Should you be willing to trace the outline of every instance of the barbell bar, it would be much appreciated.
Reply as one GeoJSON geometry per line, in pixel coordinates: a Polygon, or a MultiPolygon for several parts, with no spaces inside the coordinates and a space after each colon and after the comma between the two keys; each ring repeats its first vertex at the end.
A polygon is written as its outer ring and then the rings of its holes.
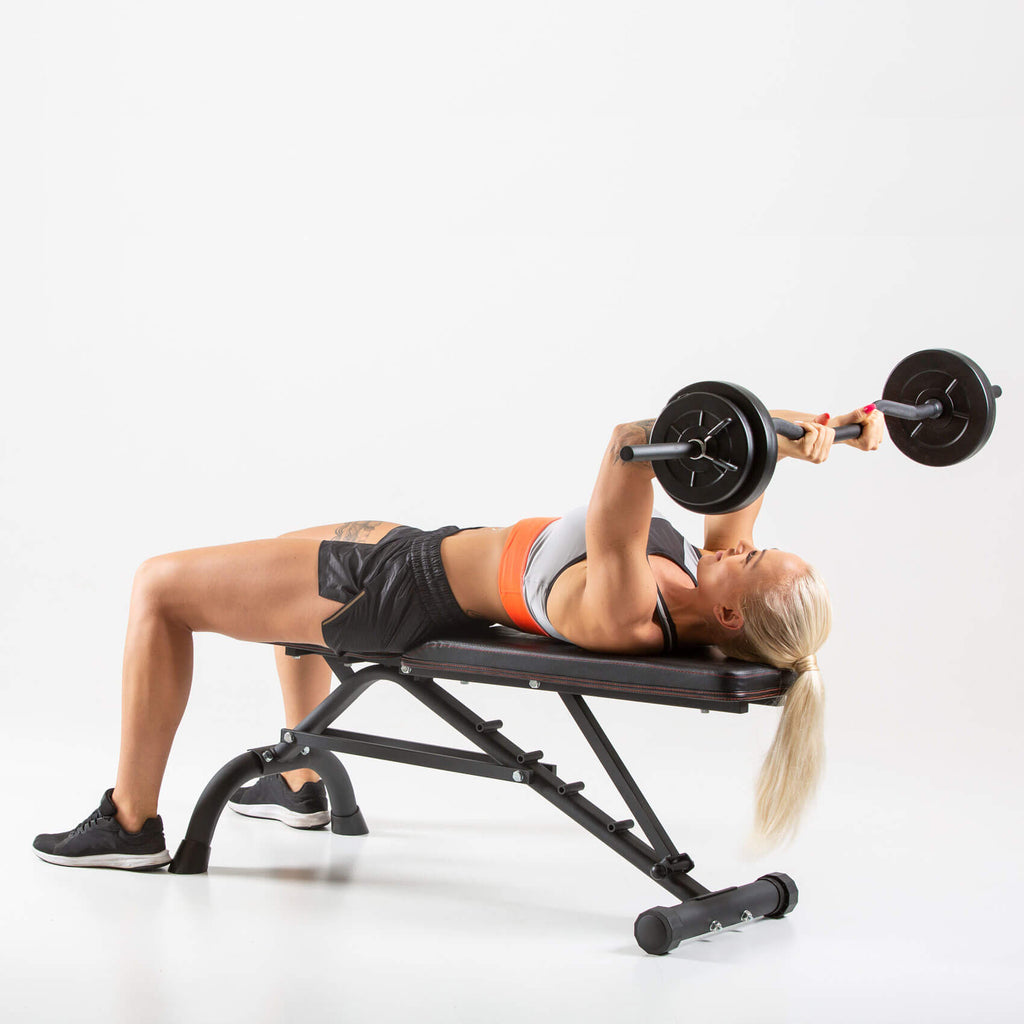
{"type": "MultiPolygon", "coordinates": [[[[622,461],[650,461],[664,490],[682,506],[706,515],[736,511],[756,500],[770,481],[777,459],[777,434],[798,441],[806,433],[802,427],[785,419],[773,418],[755,395],[739,385],[709,381],[687,386],[672,397],[652,427],[650,444],[625,446],[619,451],[622,461]]],[[[888,377],[883,396],[874,403],[885,417],[891,440],[905,455],[925,465],[946,466],[969,459],[986,444],[995,424],[995,400],[1002,395],[1002,388],[992,385],[979,366],[962,353],[941,349],[918,351],[902,360],[888,377]]],[[[852,424],[836,429],[836,441],[859,437],[862,425],[852,424]]]]}
{"type": "MultiPolygon", "coordinates": [[[[671,444],[653,444],[625,446],[620,450],[620,458],[624,461],[652,461],[679,458],[700,453],[703,441],[695,440],[687,442],[671,444]]],[[[880,399],[873,403],[882,414],[909,420],[919,421],[939,417],[943,411],[941,403],[934,399],[917,407],[880,399]]],[[[799,440],[806,434],[806,430],[797,424],[779,417],[773,417],[772,421],[777,434],[792,440],[799,440]]],[[[835,441],[858,438],[862,432],[862,424],[850,424],[835,429],[835,441]]]]}

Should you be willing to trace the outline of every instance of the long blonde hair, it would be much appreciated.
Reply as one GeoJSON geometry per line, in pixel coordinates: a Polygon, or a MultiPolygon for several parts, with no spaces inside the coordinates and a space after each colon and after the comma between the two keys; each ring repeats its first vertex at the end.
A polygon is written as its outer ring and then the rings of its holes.
{"type": "Polygon", "coordinates": [[[824,687],[815,656],[829,635],[833,619],[828,591],[818,571],[811,566],[799,576],[789,576],[743,594],[739,606],[745,622],[736,637],[717,646],[728,656],[769,664],[779,669],[797,671],[796,679],[779,702],[783,710],[776,734],[763,762],[757,783],[754,829],[748,840],[748,851],[763,854],[796,834],[801,814],[817,787],[824,764],[824,687]]]}

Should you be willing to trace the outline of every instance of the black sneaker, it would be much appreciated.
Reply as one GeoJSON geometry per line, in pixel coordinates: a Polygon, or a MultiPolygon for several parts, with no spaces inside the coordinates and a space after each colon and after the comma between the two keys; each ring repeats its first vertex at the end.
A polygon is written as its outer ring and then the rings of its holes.
{"type": "Polygon", "coordinates": [[[98,809],[72,830],[57,834],[41,834],[36,837],[33,844],[36,854],[45,861],[62,866],[89,867],[106,867],[138,870],[159,867],[169,863],[172,859],[166,847],[161,816],[148,818],[139,832],[126,832],[115,817],[117,809],[112,798],[113,789],[107,789],[98,809]]]}
{"type": "Polygon", "coordinates": [[[299,829],[312,829],[321,827],[330,821],[326,788],[322,780],[306,782],[297,792],[293,792],[281,774],[260,777],[254,785],[238,789],[229,800],[228,807],[242,815],[278,820],[291,827],[299,829]]]}

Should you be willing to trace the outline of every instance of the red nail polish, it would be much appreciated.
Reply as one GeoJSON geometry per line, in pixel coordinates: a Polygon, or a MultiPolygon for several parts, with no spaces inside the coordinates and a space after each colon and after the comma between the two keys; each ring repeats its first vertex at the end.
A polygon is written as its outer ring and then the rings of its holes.
{"type": "Polygon", "coordinates": [[[871,404],[864,407],[863,410],[866,414],[872,413],[876,408],[876,404],[871,404]]]}

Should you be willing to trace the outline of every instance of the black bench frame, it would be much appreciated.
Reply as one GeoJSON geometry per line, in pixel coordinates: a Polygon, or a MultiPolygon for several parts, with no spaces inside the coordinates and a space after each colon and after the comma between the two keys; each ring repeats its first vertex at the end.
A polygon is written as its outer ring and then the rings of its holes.
{"type": "MultiPolygon", "coordinates": [[[[340,683],[296,728],[282,730],[279,743],[250,749],[227,763],[209,782],[196,804],[186,833],[169,868],[172,873],[202,873],[208,869],[213,834],[224,807],[237,788],[252,779],[305,767],[319,773],[329,793],[332,832],[343,836],[369,833],[346,769],[334,753],[351,754],[511,782],[531,788],[678,899],[677,906],[650,908],[637,918],[633,933],[644,951],[665,954],[682,940],[762,917],[782,917],[796,905],[798,890],[790,877],[776,872],[747,885],[712,892],[690,876],[695,862],[675,846],[579,691],[583,686],[569,679],[519,678],[523,674],[505,672],[448,665],[435,673],[443,678],[555,690],[636,820],[617,820],[581,795],[585,783],[559,779],[556,766],[543,760],[543,751],[523,749],[501,733],[502,721],[484,721],[424,672],[431,663],[416,664],[415,656],[354,654],[340,656],[325,647],[280,643],[290,657],[323,656],[340,683]],[[470,751],[330,728],[331,724],[374,683],[382,679],[398,685],[459,732],[480,750],[470,751]],[[638,823],[647,843],[633,831],[638,823]],[[356,671],[352,666],[370,661],[366,668],[356,671]]],[[[737,713],[746,713],[749,703],[776,703],[777,695],[761,700],[709,699],[694,695],[658,696],[655,702],[737,713]]]]}

